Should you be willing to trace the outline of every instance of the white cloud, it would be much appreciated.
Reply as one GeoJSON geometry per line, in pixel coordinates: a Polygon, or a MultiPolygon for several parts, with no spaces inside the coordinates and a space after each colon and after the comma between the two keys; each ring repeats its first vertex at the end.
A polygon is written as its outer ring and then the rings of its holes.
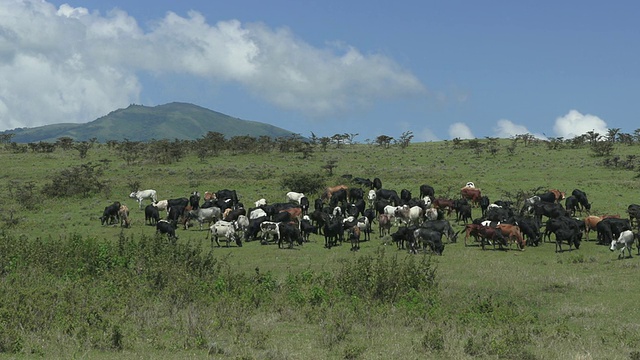
{"type": "Polygon", "coordinates": [[[418,142],[438,141],[442,140],[438,138],[438,137],[432,130],[428,128],[425,128],[415,134],[415,140],[418,142]]]}
{"type": "Polygon", "coordinates": [[[498,120],[496,127],[494,129],[494,133],[496,137],[501,138],[511,138],[517,135],[530,134],[539,139],[546,139],[545,135],[532,133],[523,125],[516,124],[506,119],[498,120]]]}
{"type": "Polygon", "coordinates": [[[0,35],[0,102],[4,116],[0,120],[0,128],[35,126],[49,123],[90,121],[119,107],[138,102],[143,89],[137,76],[141,71],[156,74],[184,75],[208,79],[211,83],[230,82],[240,84],[253,93],[285,109],[294,110],[313,116],[326,116],[369,106],[381,100],[425,93],[425,88],[415,76],[385,56],[364,54],[354,47],[332,43],[323,48],[316,48],[302,41],[286,28],[271,29],[262,24],[243,24],[236,20],[222,21],[210,25],[199,12],[189,12],[185,18],[170,12],[163,18],[156,20],[148,32],[140,28],[135,18],[120,10],[113,10],[105,15],[81,7],[75,8],[66,4],[57,9],[50,3],[40,0],[24,0],[16,2],[0,1],[2,28],[0,35]]]}
{"type": "Polygon", "coordinates": [[[608,129],[606,122],[594,115],[586,114],[585,116],[576,110],[571,110],[566,115],[557,118],[554,127],[555,136],[566,138],[564,139],[570,139],[588,132],[593,131],[602,135],[607,135],[608,129]]]}
{"type": "Polygon", "coordinates": [[[474,139],[475,137],[472,132],[471,130],[466,124],[458,122],[451,125],[450,124],[449,131],[449,135],[451,139],[457,138],[464,139],[474,139]]]}

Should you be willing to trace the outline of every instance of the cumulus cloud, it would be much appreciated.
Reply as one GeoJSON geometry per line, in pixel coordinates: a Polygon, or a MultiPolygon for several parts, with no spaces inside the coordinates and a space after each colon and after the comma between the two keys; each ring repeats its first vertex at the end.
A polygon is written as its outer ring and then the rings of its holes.
{"type": "Polygon", "coordinates": [[[449,134],[450,138],[470,139],[474,139],[475,137],[472,132],[471,130],[466,124],[458,122],[451,125],[450,124],[449,130],[449,134]]]}
{"type": "Polygon", "coordinates": [[[75,8],[65,4],[58,8],[43,0],[25,0],[16,2],[0,1],[1,26],[0,33],[0,96],[1,129],[64,122],[87,122],[119,107],[138,102],[143,88],[138,76],[142,72],[160,75],[185,75],[206,79],[215,84],[230,82],[239,84],[252,93],[282,108],[314,116],[333,115],[369,106],[381,100],[425,93],[425,89],[416,77],[387,57],[374,54],[364,54],[354,47],[337,43],[320,48],[309,45],[286,28],[272,29],[262,24],[244,24],[236,20],[220,21],[212,25],[200,13],[193,11],[183,17],[171,12],[159,19],[145,32],[135,19],[122,10],[113,10],[105,15],[82,7],[75,8]]]}
{"type": "Polygon", "coordinates": [[[506,119],[498,120],[496,127],[494,129],[494,133],[496,137],[501,138],[509,138],[513,137],[517,135],[530,134],[539,139],[546,139],[545,135],[539,134],[531,133],[525,126],[514,123],[506,119]]]}
{"type": "Polygon", "coordinates": [[[440,139],[439,139],[437,135],[430,129],[429,128],[425,128],[420,131],[418,131],[415,135],[415,140],[419,142],[438,141],[442,140],[440,139]]]}
{"type": "Polygon", "coordinates": [[[571,110],[566,115],[557,118],[554,127],[555,136],[566,138],[564,139],[570,139],[588,132],[593,131],[602,135],[606,135],[608,131],[608,127],[605,121],[594,115],[587,114],[585,115],[576,110],[571,110]]]}

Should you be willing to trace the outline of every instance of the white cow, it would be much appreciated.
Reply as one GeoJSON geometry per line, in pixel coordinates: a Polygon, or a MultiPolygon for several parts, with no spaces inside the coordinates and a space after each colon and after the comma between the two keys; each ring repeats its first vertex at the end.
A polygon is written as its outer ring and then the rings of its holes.
{"type": "Polygon", "coordinates": [[[302,198],[306,196],[302,193],[294,192],[289,192],[286,194],[286,198],[288,202],[297,202],[299,205],[300,203],[302,198]]]}
{"type": "Polygon", "coordinates": [[[424,211],[421,206],[417,206],[409,207],[408,205],[404,205],[397,208],[395,212],[395,216],[401,221],[408,225],[419,225],[423,221],[424,217],[424,211]]]}
{"type": "Polygon", "coordinates": [[[267,205],[267,200],[263,198],[260,199],[255,202],[255,207],[257,208],[261,206],[267,205]]]}
{"type": "Polygon", "coordinates": [[[218,240],[221,237],[226,240],[226,246],[229,247],[230,240],[234,240],[239,247],[242,246],[241,239],[236,233],[238,229],[237,222],[235,221],[231,222],[220,220],[210,226],[211,241],[215,241],[218,247],[220,247],[220,244],[218,240]]]}
{"type": "Polygon", "coordinates": [[[267,214],[264,210],[260,208],[258,208],[251,210],[251,212],[249,214],[249,219],[252,220],[262,217],[266,217],[267,215],[267,214]]]}
{"type": "Polygon", "coordinates": [[[619,254],[618,258],[624,258],[625,249],[628,253],[630,258],[632,257],[631,253],[631,249],[634,242],[635,236],[631,230],[626,230],[621,232],[619,237],[616,241],[615,238],[611,243],[610,251],[613,251],[617,249],[621,249],[621,253],[619,254]]]}
{"type": "Polygon", "coordinates": [[[268,241],[268,237],[269,235],[273,235],[274,242],[277,238],[279,241],[280,237],[280,222],[264,221],[260,224],[260,227],[263,239],[263,243],[266,243],[268,241]]]}
{"type": "Polygon", "coordinates": [[[153,203],[157,202],[157,195],[156,190],[150,189],[146,190],[140,190],[132,192],[129,197],[131,198],[135,198],[139,204],[139,208],[141,209],[143,200],[146,199],[150,199],[153,203]]]}
{"type": "Polygon", "coordinates": [[[158,210],[159,211],[163,211],[163,210],[168,212],[168,201],[167,199],[152,203],[152,205],[156,207],[158,210]]]}
{"type": "Polygon", "coordinates": [[[371,207],[376,199],[376,191],[372,189],[373,190],[370,190],[368,194],[368,198],[369,206],[371,207]]]}

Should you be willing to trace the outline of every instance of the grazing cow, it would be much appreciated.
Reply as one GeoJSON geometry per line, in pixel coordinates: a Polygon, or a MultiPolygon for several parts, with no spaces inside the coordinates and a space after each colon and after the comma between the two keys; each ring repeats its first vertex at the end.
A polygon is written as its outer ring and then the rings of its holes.
{"type": "Polygon", "coordinates": [[[392,226],[392,221],[393,223],[392,217],[386,214],[380,214],[379,216],[378,214],[379,233],[379,237],[381,238],[385,236],[390,234],[390,230],[392,226]]]}
{"type": "Polygon", "coordinates": [[[268,220],[267,216],[257,218],[249,220],[249,225],[246,230],[244,234],[245,241],[249,241],[257,239],[257,236],[260,231],[261,233],[261,223],[268,220]]]}
{"type": "Polygon", "coordinates": [[[534,219],[529,217],[518,216],[513,218],[511,223],[517,224],[521,231],[522,235],[526,240],[526,244],[530,246],[538,246],[541,236],[540,232],[541,224],[534,219]]]}
{"type": "Polygon", "coordinates": [[[200,204],[199,205],[200,197],[200,193],[198,192],[194,192],[190,195],[189,200],[189,204],[192,208],[192,209],[196,210],[199,208],[200,204]]]}
{"type": "Polygon", "coordinates": [[[629,219],[624,219],[608,217],[603,219],[596,225],[596,229],[598,233],[598,244],[608,244],[614,239],[618,238],[623,231],[632,229],[629,219]]]}
{"type": "Polygon", "coordinates": [[[428,248],[436,254],[441,256],[444,250],[445,246],[442,241],[442,233],[434,230],[422,228],[418,228],[414,231],[413,236],[415,243],[411,247],[411,252],[416,253],[417,244],[422,243],[423,248],[428,248]]]}
{"type": "Polygon", "coordinates": [[[157,194],[156,190],[150,189],[146,190],[144,190],[140,191],[140,190],[132,192],[129,196],[131,198],[135,198],[139,205],[139,209],[141,209],[143,200],[145,199],[149,199],[153,202],[157,202],[157,194]]]}
{"type": "Polygon", "coordinates": [[[428,221],[423,223],[420,227],[431,229],[439,232],[444,235],[446,235],[448,240],[453,243],[457,241],[457,237],[460,231],[456,232],[453,229],[449,221],[447,220],[436,220],[434,221],[428,221]]]}
{"type": "MultiPolygon", "coordinates": [[[[622,251],[621,252],[618,257],[619,259],[624,257],[625,250],[627,250],[630,259],[632,256],[631,252],[635,237],[634,233],[630,230],[626,230],[621,233],[617,240],[612,240],[610,248],[611,252],[617,249],[622,251]]],[[[640,253],[640,246],[638,252],[640,253]]]]}
{"type": "Polygon", "coordinates": [[[466,224],[470,221],[472,221],[472,209],[470,205],[468,204],[462,204],[457,210],[457,221],[463,221],[464,224],[466,224]]]}
{"type": "Polygon", "coordinates": [[[482,196],[481,191],[478,189],[466,187],[465,187],[463,188],[462,188],[460,193],[462,198],[465,199],[469,200],[473,203],[471,204],[479,205],[480,200],[482,196]]]}
{"type": "Polygon", "coordinates": [[[305,197],[304,193],[296,192],[291,191],[286,193],[286,199],[284,199],[288,202],[294,202],[298,204],[300,204],[300,202],[301,198],[305,197]]]}
{"type": "Polygon", "coordinates": [[[176,228],[176,224],[168,221],[166,220],[159,220],[156,224],[156,234],[167,234],[170,240],[171,239],[177,239],[177,237],[175,233],[176,228]]]}
{"type": "Polygon", "coordinates": [[[285,241],[289,243],[288,248],[292,249],[296,241],[299,245],[303,245],[303,241],[300,230],[297,224],[290,222],[286,223],[279,223],[280,231],[280,235],[278,241],[278,247],[282,249],[282,246],[285,241]]]}
{"type": "Polygon", "coordinates": [[[519,226],[505,223],[497,224],[497,228],[501,231],[503,236],[509,239],[509,245],[515,241],[520,250],[524,250],[526,246],[526,242],[524,240],[521,232],[519,226]]]}
{"type": "Polygon", "coordinates": [[[311,233],[318,235],[318,227],[312,224],[310,220],[307,220],[303,219],[300,224],[300,231],[304,242],[309,242],[309,238],[311,233]]]}
{"type": "Polygon", "coordinates": [[[410,248],[414,246],[415,242],[414,233],[417,227],[413,226],[408,226],[406,227],[401,227],[394,233],[390,235],[392,239],[397,245],[398,249],[405,249],[405,242],[410,248]]]}
{"type": "Polygon", "coordinates": [[[455,206],[454,201],[455,200],[442,198],[437,198],[433,203],[433,207],[442,211],[447,210],[447,216],[450,216],[455,206]]]}
{"type": "Polygon", "coordinates": [[[238,226],[236,221],[231,222],[220,220],[210,226],[210,230],[211,242],[215,241],[217,246],[220,247],[219,238],[224,238],[226,241],[226,247],[229,247],[230,241],[235,241],[238,247],[242,247],[241,238],[237,234],[238,226]]]}
{"type": "Polygon", "coordinates": [[[154,204],[150,204],[145,207],[145,223],[147,223],[150,225],[155,225],[160,219],[158,208],[153,205],[154,204]]]}
{"type": "Polygon", "coordinates": [[[238,229],[243,236],[243,238],[246,231],[247,231],[250,224],[250,220],[244,215],[239,215],[236,221],[238,229]]]}
{"type": "Polygon", "coordinates": [[[477,230],[478,235],[479,239],[480,237],[482,250],[485,250],[486,243],[492,244],[495,251],[496,248],[496,244],[498,244],[500,249],[504,249],[507,245],[507,243],[500,229],[494,227],[481,225],[477,230]]]}
{"type": "Polygon", "coordinates": [[[209,208],[200,208],[196,210],[192,210],[188,212],[189,219],[196,219],[200,226],[200,230],[203,230],[203,225],[206,221],[208,227],[210,227],[212,222],[216,222],[222,218],[221,210],[217,207],[211,207],[209,208]]]}
{"type": "Polygon", "coordinates": [[[121,206],[121,202],[114,202],[114,203],[104,208],[103,214],[100,218],[101,222],[101,225],[105,225],[105,224],[109,225],[118,220],[119,221],[118,213],[121,206]]]}
{"type": "Polygon", "coordinates": [[[223,216],[223,220],[228,221],[234,221],[238,219],[242,215],[246,216],[246,210],[243,208],[235,208],[237,209],[232,209],[224,214],[223,216]]]}
{"type": "Polygon", "coordinates": [[[119,209],[118,212],[118,216],[120,220],[120,226],[123,227],[129,228],[131,224],[129,216],[129,209],[126,205],[122,204],[119,209]]]}
{"type": "Polygon", "coordinates": [[[580,206],[579,210],[582,211],[583,209],[587,211],[587,213],[589,213],[591,209],[591,205],[588,201],[586,193],[578,189],[574,189],[572,192],[572,196],[576,198],[577,201],[580,206]]]}
{"type": "Polygon", "coordinates": [[[435,197],[435,191],[433,187],[429,185],[425,184],[421,185],[420,184],[419,190],[420,194],[420,198],[429,197],[435,197]]]}
{"type": "Polygon", "coordinates": [[[351,180],[351,182],[368,188],[372,188],[373,186],[373,182],[369,179],[357,177],[356,177],[351,180]]]}
{"type": "Polygon", "coordinates": [[[545,234],[554,233],[556,238],[556,252],[562,252],[562,242],[567,241],[570,251],[573,245],[577,249],[579,249],[582,237],[582,230],[581,230],[583,222],[579,220],[566,216],[562,216],[557,218],[550,218],[547,222],[545,228],[545,234]]]}

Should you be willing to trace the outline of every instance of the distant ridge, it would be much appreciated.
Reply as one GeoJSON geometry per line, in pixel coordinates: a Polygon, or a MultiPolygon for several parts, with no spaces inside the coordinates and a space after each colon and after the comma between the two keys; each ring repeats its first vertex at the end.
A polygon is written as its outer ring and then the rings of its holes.
{"type": "Polygon", "coordinates": [[[77,124],[68,123],[54,124],[31,128],[19,128],[2,132],[15,134],[11,141],[18,143],[26,143],[43,141],[54,142],[61,137],[69,137],[77,141],[86,141],[95,137],[100,143],[110,140],[121,141],[125,139],[133,141],[144,141],[166,139],[194,140],[202,137],[209,131],[222,133],[228,139],[234,136],[241,136],[248,135],[252,137],[268,136],[272,138],[292,136],[293,132],[264,123],[239,119],[189,103],[172,102],[167,104],[151,107],[133,104],[124,109],[119,109],[88,123],[77,124]]]}

